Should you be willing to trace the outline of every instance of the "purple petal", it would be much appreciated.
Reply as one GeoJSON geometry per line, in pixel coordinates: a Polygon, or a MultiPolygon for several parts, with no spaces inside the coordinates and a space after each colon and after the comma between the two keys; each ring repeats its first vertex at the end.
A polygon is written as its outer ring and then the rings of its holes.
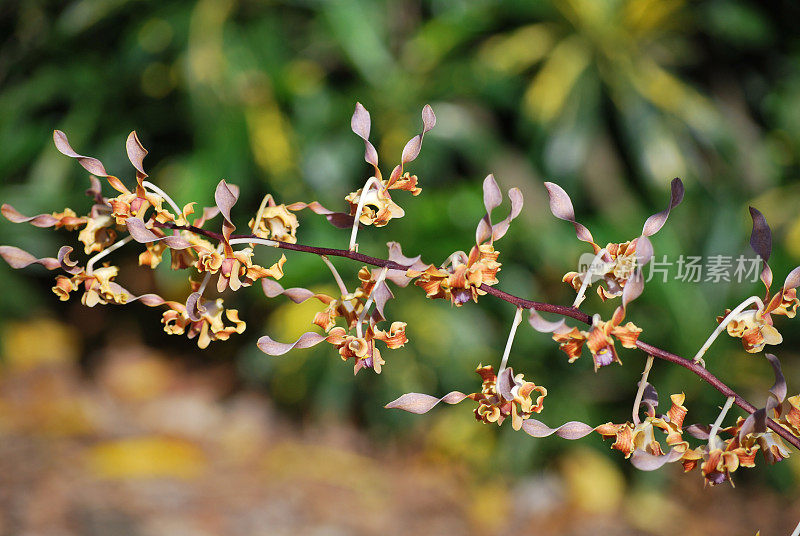
{"type": "Polygon", "coordinates": [[[791,289],[796,288],[800,285],[800,266],[798,266],[789,273],[786,278],[783,287],[784,291],[791,289]]]}
{"type": "Polygon", "coordinates": [[[504,220],[492,226],[492,241],[498,240],[505,235],[511,223],[521,212],[523,205],[523,199],[521,191],[517,188],[513,188],[507,193],[511,202],[511,210],[508,217],[504,220]]]}
{"type": "Polygon", "coordinates": [[[550,199],[550,209],[554,216],[560,219],[571,222],[575,228],[578,239],[590,243],[594,243],[592,235],[585,226],[575,221],[574,209],[569,195],[557,184],[550,182],[544,182],[546,188],[547,188],[550,199]]]}
{"type": "Polygon", "coordinates": [[[20,269],[28,266],[32,264],[39,264],[50,270],[58,269],[61,265],[57,259],[49,257],[37,258],[33,255],[21,249],[11,246],[0,246],[0,255],[13,269],[20,269]]]}
{"type": "Polygon", "coordinates": [[[772,244],[771,230],[762,213],[753,207],[749,207],[750,212],[753,223],[750,244],[753,250],[760,256],[763,261],[764,267],[760,276],[768,290],[771,285],[772,281],[772,273],[770,268],[767,263],[771,254],[772,244]]]}
{"type": "Polygon", "coordinates": [[[82,268],[78,267],[78,261],[74,261],[69,258],[70,253],[73,251],[73,248],[69,246],[62,246],[59,250],[57,257],[60,267],[67,272],[74,275],[80,273],[82,270],[82,268]]]}
{"type": "Polygon", "coordinates": [[[383,406],[388,409],[400,409],[417,414],[423,414],[429,411],[440,402],[451,404],[457,404],[466,398],[466,395],[457,391],[453,391],[440,398],[437,398],[430,395],[419,393],[408,393],[401,396],[397,399],[383,406]]]}
{"type": "Polygon", "coordinates": [[[671,196],[669,205],[666,209],[651,216],[647,219],[643,227],[642,236],[651,236],[659,231],[666,222],[671,211],[675,207],[680,204],[684,196],[684,186],[682,182],[679,178],[674,178],[671,183],[671,196]]]}
{"type": "Polygon", "coordinates": [[[102,163],[98,160],[94,158],[81,155],[75,152],[70,145],[64,132],[58,130],[54,130],[53,135],[54,143],[58,151],[67,156],[77,159],[79,164],[92,174],[102,177],[107,177],[108,175],[102,163]]]}
{"type": "Polygon", "coordinates": [[[267,336],[263,336],[258,340],[257,345],[261,351],[269,355],[276,356],[285,354],[293,349],[303,349],[315,346],[326,339],[326,336],[313,332],[307,332],[302,335],[293,343],[281,343],[274,340],[267,336]]]}
{"type": "Polygon", "coordinates": [[[623,308],[627,308],[628,304],[638,298],[642,294],[644,287],[644,278],[640,268],[637,267],[634,271],[633,275],[628,279],[623,290],[622,297],[622,302],[623,308]]]}
{"type": "Polygon", "coordinates": [[[534,329],[542,333],[552,333],[561,331],[565,331],[569,329],[564,319],[563,318],[554,322],[548,321],[538,314],[536,310],[532,309],[530,310],[529,323],[534,329]]]}
{"type": "Polygon", "coordinates": [[[128,157],[130,161],[142,178],[146,178],[148,176],[143,169],[143,159],[149,153],[142,145],[135,131],[132,131],[129,135],[126,141],[126,148],[128,157]]]}
{"type": "Polygon", "coordinates": [[[54,217],[50,214],[41,214],[31,217],[27,217],[18,212],[15,208],[8,204],[4,204],[0,207],[0,211],[5,218],[14,223],[30,223],[35,226],[42,228],[51,227],[60,221],[59,219],[54,217]]]}
{"type": "Polygon", "coordinates": [[[238,187],[235,193],[231,186],[233,185],[228,185],[224,179],[219,182],[215,191],[215,201],[218,208],[223,217],[228,223],[232,225],[231,214],[231,210],[237,201],[238,199],[238,187]]]}
{"type": "Polygon", "coordinates": [[[125,221],[128,230],[131,236],[139,243],[149,243],[163,241],[166,245],[172,249],[185,249],[191,247],[191,243],[181,237],[173,235],[168,235],[163,237],[159,237],[147,228],[143,220],[133,217],[128,217],[125,221]]]}
{"type": "Polygon", "coordinates": [[[650,471],[658,469],[668,463],[672,463],[678,461],[684,453],[672,448],[668,453],[658,456],[649,453],[640,449],[635,449],[631,457],[631,463],[637,468],[644,471],[650,471]]]}
{"type": "Polygon", "coordinates": [[[506,400],[510,401],[514,398],[511,391],[515,384],[513,374],[513,370],[510,368],[506,368],[497,376],[496,385],[498,391],[506,400]]]}
{"type": "Polygon", "coordinates": [[[573,440],[582,438],[594,431],[594,428],[584,423],[577,421],[570,421],[556,428],[551,428],[536,419],[527,419],[523,421],[522,428],[524,431],[533,437],[538,438],[546,437],[554,434],[564,439],[573,440]]]}

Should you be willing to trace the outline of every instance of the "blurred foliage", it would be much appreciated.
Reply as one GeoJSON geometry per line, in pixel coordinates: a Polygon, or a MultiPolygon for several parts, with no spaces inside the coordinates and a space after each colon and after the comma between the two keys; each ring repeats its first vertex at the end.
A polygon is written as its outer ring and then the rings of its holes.
{"type": "MultiPolygon", "coordinates": [[[[384,228],[362,232],[360,251],[382,257],[387,240],[400,240],[406,253],[439,264],[454,250],[468,249],[482,211],[480,180],[492,171],[503,188],[520,187],[527,209],[499,245],[503,264],[499,289],[557,303],[571,302],[574,293],[560,281],[586,247],[575,239],[571,226],[549,216],[542,180],[556,180],[573,196],[580,219],[601,243],[636,237],[645,217],[666,205],[669,180],[679,175],[687,185],[687,198],[654,241],[657,256],[747,253],[749,202],[761,209],[775,229],[776,247],[772,267],[777,280],[800,261],[800,111],[800,48],[794,25],[800,10],[793,2],[645,0],[553,0],[542,2],[471,0],[386,1],[74,0],[67,2],[5,0],[0,11],[0,198],[26,213],[86,207],[84,170],[54,150],[49,136],[54,127],[67,132],[77,151],[96,156],[125,181],[133,178],[123,147],[126,134],[135,129],[150,153],[146,161],[153,180],[180,202],[210,203],[220,177],[243,188],[234,217],[243,227],[268,191],[280,201],[317,200],[334,209],[369,176],[361,142],[349,131],[349,118],[357,99],[373,113],[373,139],[384,163],[397,162],[404,142],[419,130],[419,109],[430,102],[439,118],[412,170],[421,177],[422,196],[402,201],[407,217],[384,228]]],[[[139,306],[89,310],[55,301],[44,269],[15,272],[2,265],[1,322],[58,314],[83,330],[83,367],[92,374],[97,360],[93,347],[132,336],[194,362],[228,363],[237,368],[241,382],[262,387],[287,414],[314,421],[334,417],[369,426],[375,437],[424,432],[430,452],[491,471],[541,466],[566,445],[560,440],[533,441],[522,435],[475,424],[466,407],[447,408],[421,418],[382,410],[383,403],[408,390],[437,393],[478,388],[477,363],[497,363],[514,312],[506,304],[487,299],[459,310],[427,301],[412,289],[398,292],[389,315],[409,322],[410,345],[388,353],[383,375],[353,374],[327,346],[270,359],[254,346],[261,333],[288,340],[311,321],[314,310],[279,299],[267,302],[256,288],[235,297],[248,331],[201,354],[192,342],[161,333],[158,313],[139,306]]],[[[636,352],[621,353],[626,366],[594,374],[586,357],[570,366],[548,338],[524,329],[515,342],[511,363],[550,391],[543,419],[553,425],[573,418],[593,423],[626,419],[643,360],[636,352]]],[[[671,281],[650,286],[631,314],[649,341],[685,355],[693,353],[714,325],[714,315],[761,289],[758,284],[693,284],[671,281]]],[[[719,340],[708,362],[712,369],[758,404],[772,380],[768,364],[741,352],[739,340],[719,340]]],[[[681,368],[657,365],[650,377],[662,394],[686,390],[690,422],[712,419],[721,397],[681,368]]],[[[1,220],[0,242],[52,255],[64,237],[1,220]]],[[[328,289],[331,277],[317,258],[297,254],[290,256],[284,285],[328,289]]],[[[298,234],[301,243],[345,248],[348,235],[306,215],[298,234]]],[[[136,291],[155,285],[162,295],[178,299],[185,295],[185,280],[161,269],[124,283],[136,291]]],[[[781,353],[790,385],[799,386],[798,329],[787,327],[781,353]]],[[[130,444],[95,453],[97,464],[137,449],[175,449],[171,444],[130,444]]],[[[755,472],[782,487],[793,485],[788,471],[755,472]]],[[[354,286],[359,265],[333,260],[354,286]]],[[[584,306],[607,315],[612,309],[593,297],[584,306]]],[[[657,483],[660,475],[636,475],[644,483],[657,483]]],[[[583,440],[587,448],[608,449],[600,441],[583,440]]]]}

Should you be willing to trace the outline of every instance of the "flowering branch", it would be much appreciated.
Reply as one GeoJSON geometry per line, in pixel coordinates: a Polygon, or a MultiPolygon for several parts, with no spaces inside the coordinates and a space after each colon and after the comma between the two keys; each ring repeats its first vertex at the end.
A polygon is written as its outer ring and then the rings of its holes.
{"type": "Polygon", "coordinates": [[[510,210],[505,220],[493,221],[492,214],[503,202],[503,195],[492,174],[483,181],[485,214],[477,223],[474,245],[468,251],[455,251],[438,267],[404,255],[398,242],[389,242],[387,259],[358,253],[356,234],[362,226],[383,226],[406,213],[391,196],[398,190],[419,195],[418,178],[404,170],[419,154],[424,136],[437,122],[429,105],[422,110],[422,131],[406,143],[399,163],[384,180],[370,136],[370,114],[358,103],[350,128],[365,142],[365,159],[374,169],[362,188],[345,196],[350,212],[333,212],[316,201],[280,204],[268,193],[247,225],[253,234],[236,234],[231,212],[239,197],[239,188],[223,180],[216,186],[214,207],[205,207],[197,218],[193,202],[180,208],[168,194],[148,180],[142,162],[147,153],[133,132],[126,142],[128,157],[136,171],[136,187],[132,190],[106,171],[101,161],[75,153],[62,132],[54,132],[55,147],[94,175],[88,194],[95,201],[88,215],[80,217],[72,210],[28,217],[3,204],[2,214],[13,222],[77,231],[89,260],[83,265],[71,258],[72,246],[63,246],[56,257],[39,258],[12,246],[0,246],[0,256],[15,269],[35,264],[67,273],[57,276],[53,291],[62,301],[83,288],[82,302],[88,306],[140,302],[149,307],[167,307],[161,318],[166,333],[194,336],[200,349],[247,329],[237,310],[226,308],[222,300],[203,297],[212,282],[218,292],[235,291],[259,281],[268,299],[282,295],[297,303],[315,299],[324,306],[312,322],[325,332],[309,331],[287,344],[263,335],[257,345],[264,353],[275,356],[328,342],[346,362],[352,358],[354,374],[365,368],[380,373],[385,362],[377,342],[390,351],[407,343],[405,321],[386,321],[385,304],[394,297],[388,283],[404,288],[413,282],[430,299],[447,299],[456,308],[489,294],[516,306],[515,315],[497,372],[492,365],[478,365],[476,372],[481,378],[481,391],[469,394],[454,391],[441,397],[407,392],[386,406],[423,414],[441,402],[455,404],[472,399],[476,420],[499,425],[509,418],[513,428],[538,438],[554,434],[571,441],[595,432],[614,441],[612,448],[621,451],[638,469],[651,470],[679,461],[686,472],[699,466],[706,483],[714,485],[727,480],[738,467],[752,467],[758,450],[770,465],[790,455],[782,439],[800,450],[800,395],[789,397],[777,356],[763,354],[773,367],[775,380],[764,407],[756,408],[706,369],[701,358],[723,331],[742,340],[744,351],[754,354],[783,341],[772,320],[776,316],[794,317],[800,302],[795,292],[800,283],[800,267],[790,272],[779,291],[771,293],[773,274],[767,262],[771,252],[771,232],[762,214],[752,207],[751,246],[763,261],[761,279],[767,289],[764,298],[753,297],[717,318],[719,325],[692,361],[639,340],[642,329],[625,319],[630,306],[644,291],[643,267],[653,258],[652,238],[665,224],[672,210],[682,202],[684,189],[681,179],[673,179],[667,208],[647,218],[639,236],[625,242],[599,245],[587,227],[577,221],[570,197],[558,184],[546,183],[552,215],[573,225],[577,238],[592,247],[590,268],[565,274],[563,280],[578,293],[572,307],[524,299],[497,289],[500,251],[494,248],[523,208],[522,194],[516,187],[508,191],[510,210]],[[550,335],[572,364],[588,347],[595,371],[621,361],[616,344],[645,351],[648,360],[634,400],[631,422],[594,426],[574,421],[552,428],[532,417],[543,410],[547,389],[508,367],[514,336],[526,310],[532,328],[550,335]],[[725,408],[713,425],[685,425],[684,393],[671,394],[669,411],[657,414],[658,396],[647,375],[655,358],[685,367],[727,397],[725,408]],[[114,281],[120,269],[105,261],[112,252],[134,241],[144,246],[138,264],[154,269],[169,250],[173,270],[193,269],[186,303],[169,302],[155,294],[133,295],[114,281]],[[340,292],[334,297],[301,288],[285,288],[277,281],[284,276],[285,254],[269,268],[253,263],[254,248],[259,245],[317,255],[328,266],[340,292]],[[352,231],[348,250],[297,244],[298,218],[295,213],[307,209],[326,218],[334,226],[352,231]],[[621,301],[608,321],[578,309],[594,282],[599,299],[621,301]],[[327,257],[347,258],[365,265],[356,273],[360,284],[351,291],[327,257]],[[733,402],[750,414],[724,429],[723,421],[733,402]],[[98,177],[104,178],[119,195],[105,199],[98,177]],[[204,228],[205,222],[219,215],[223,219],[218,231],[204,228]],[[708,442],[692,449],[683,433],[708,442]],[[546,321],[538,312],[559,314],[559,321],[546,321]],[[666,453],[655,436],[658,429],[665,434],[666,453]],[[571,319],[589,327],[582,329],[566,324],[571,319]]]}

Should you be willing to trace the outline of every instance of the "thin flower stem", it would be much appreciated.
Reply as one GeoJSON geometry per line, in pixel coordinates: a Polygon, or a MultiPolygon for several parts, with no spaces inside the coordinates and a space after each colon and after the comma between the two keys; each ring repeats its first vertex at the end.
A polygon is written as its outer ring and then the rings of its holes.
{"type": "Polygon", "coordinates": [[[130,242],[134,238],[131,236],[127,236],[89,259],[86,265],[86,273],[91,274],[93,270],[93,265],[99,260],[130,242]]]}
{"type": "Polygon", "coordinates": [[[634,424],[640,424],[639,409],[647,383],[648,377],[655,357],[649,354],[642,375],[642,376],[633,405],[632,415],[634,424]]]}
{"type": "MultiPolygon", "coordinates": [[[[355,214],[353,226],[350,237],[349,248],[350,251],[357,251],[357,245],[356,241],[359,225],[359,221],[366,200],[366,196],[372,186],[375,185],[381,185],[381,183],[376,177],[371,177],[364,185],[355,214]]],[[[379,190],[378,186],[375,188],[379,190]]]]}
{"type": "MultiPolygon", "coordinates": [[[[649,344],[640,339],[636,343],[636,347],[647,354],[687,369],[725,396],[735,398],[735,404],[745,411],[751,414],[756,411],[755,407],[698,363],[649,344]]],[[[518,297],[483,283],[478,289],[484,292],[518,307],[557,314],[590,325],[592,321],[591,316],[576,308],[531,300],[518,297]]],[[[353,251],[296,244],[276,241],[278,248],[314,254],[320,256],[334,256],[346,258],[365,264],[404,271],[411,267],[392,261],[369,256],[353,251]]],[[[153,226],[165,228],[190,231],[208,238],[219,241],[223,239],[222,234],[192,226],[180,226],[171,222],[163,223],[156,222],[153,226]]],[[[800,440],[772,419],[767,418],[767,426],[800,451],[800,440]]],[[[257,238],[252,235],[234,235],[234,238],[257,238]]]]}
{"type": "Polygon", "coordinates": [[[709,433],[709,442],[708,440],[709,449],[715,448],[714,444],[717,438],[717,434],[724,419],[727,413],[735,401],[735,397],[732,396],[727,398],[726,402],[723,407],[719,415],[716,420],[713,424],[709,433]]]}
{"type": "Polygon", "coordinates": [[[585,299],[585,293],[590,283],[591,276],[596,275],[594,268],[597,263],[607,251],[604,247],[597,254],[593,259],[589,267],[583,275],[583,282],[573,303],[573,307],[578,308],[585,299]]]}
{"type": "Polygon", "coordinates": [[[388,268],[384,267],[381,271],[375,283],[368,299],[364,306],[362,311],[358,318],[357,329],[357,334],[360,339],[362,336],[362,324],[365,318],[370,307],[374,301],[374,294],[380,284],[384,281],[388,271],[388,268]]]}
{"type": "Polygon", "coordinates": [[[747,307],[754,303],[758,305],[759,309],[763,309],[764,307],[763,303],[758,296],[751,296],[740,304],[726,316],[699,350],[692,360],[696,363],[700,363],[704,366],[703,356],[723,330],[727,328],[728,324],[740,313],[747,307]]]}
{"type": "Polygon", "coordinates": [[[182,215],[182,211],[171,197],[164,191],[154,184],[148,181],[143,181],[142,186],[149,189],[153,192],[163,197],[173,209],[176,213],[176,218],[178,215],[182,215]]]}
{"type": "Polygon", "coordinates": [[[320,255],[322,261],[327,265],[331,272],[343,296],[347,295],[349,293],[340,275],[336,269],[330,261],[326,255],[320,255]]]}
{"type": "Polygon", "coordinates": [[[522,319],[522,307],[517,307],[512,325],[506,344],[500,365],[497,374],[498,378],[506,368],[515,335],[518,327],[522,319]]]}

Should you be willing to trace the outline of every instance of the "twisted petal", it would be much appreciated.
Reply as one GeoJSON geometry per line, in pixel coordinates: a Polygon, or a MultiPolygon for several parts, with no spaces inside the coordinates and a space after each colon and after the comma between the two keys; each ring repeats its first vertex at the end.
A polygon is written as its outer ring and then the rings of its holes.
{"type": "Polygon", "coordinates": [[[767,263],[771,254],[772,242],[771,230],[762,213],[753,207],[749,207],[749,209],[753,223],[750,244],[752,248],[763,260],[764,266],[760,277],[768,290],[772,282],[772,271],[767,263]]]}
{"type": "Polygon", "coordinates": [[[631,463],[638,469],[646,471],[650,471],[658,469],[668,463],[672,463],[680,460],[684,453],[675,448],[666,453],[661,455],[655,455],[640,449],[636,449],[632,454],[631,459],[631,463]]]}
{"type": "Polygon", "coordinates": [[[30,217],[25,216],[20,213],[9,204],[4,204],[0,207],[0,211],[5,218],[14,223],[30,223],[35,226],[42,228],[51,227],[61,221],[50,214],[41,214],[30,217]]]}
{"type": "Polygon", "coordinates": [[[666,222],[672,209],[682,202],[684,194],[684,186],[682,182],[679,178],[674,178],[671,183],[671,196],[669,205],[666,209],[651,216],[647,219],[643,227],[642,232],[642,236],[651,236],[659,231],[666,222]]]}
{"type": "Polygon", "coordinates": [[[58,254],[57,259],[61,268],[67,272],[74,275],[80,273],[82,270],[82,268],[78,267],[78,261],[74,261],[68,257],[73,250],[73,248],[69,246],[62,246],[59,250],[58,254]]]}
{"type": "Polygon", "coordinates": [[[129,217],[124,221],[131,236],[139,243],[149,243],[163,241],[169,247],[173,249],[185,249],[193,246],[190,242],[178,236],[170,235],[159,237],[147,228],[143,220],[139,218],[129,217]]]}
{"type": "Polygon", "coordinates": [[[453,391],[440,398],[437,398],[430,395],[419,393],[408,393],[383,406],[388,409],[400,409],[417,414],[422,414],[426,413],[439,403],[442,402],[449,404],[457,404],[468,396],[458,391],[453,391]]]}
{"type": "Polygon", "coordinates": [[[13,269],[20,269],[28,266],[32,264],[39,264],[50,270],[58,269],[61,265],[59,260],[51,257],[37,258],[33,255],[21,249],[11,246],[0,246],[0,255],[13,269]]]}
{"type": "Polygon", "coordinates": [[[536,310],[531,309],[529,319],[530,325],[536,330],[542,333],[549,333],[565,331],[569,331],[569,328],[563,318],[555,322],[549,321],[540,316],[536,310]]]}
{"type": "Polygon", "coordinates": [[[594,431],[594,428],[584,423],[577,421],[570,421],[556,428],[551,428],[536,419],[526,419],[522,425],[522,430],[532,436],[537,438],[546,437],[554,434],[564,439],[573,440],[582,438],[594,431]]]}
{"type": "Polygon", "coordinates": [[[777,357],[772,354],[765,354],[765,356],[770,362],[773,368],[775,378],[775,382],[769,391],[769,395],[764,408],[760,408],[746,418],[739,431],[739,435],[740,441],[744,439],[747,434],[754,433],[763,433],[767,431],[767,427],[766,420],[771,411],[782,403],[787,394],[787,387],[780,363],[777,357]]]}
{"type": "Polygon", "coordinates": [[[421,133],[408,141],[403,150],[401,158],[401,162],[405,164],[410,162],[417,158],[421,148],[424,135],[434,127],[436,123],[436,118],[430,105],[425,105],[422,111],[423,129],[421,133]]]}
{"type": "Polygon", "coordinates": [[[294,348],[303,349],[313,347],[326,339],[325,335],[321,335],[314,332],[307,332],[302,335],[293,343],[281,343],[274,340],[267,336],[263,336],[258,340],[257,345],[261,351],[269,355],[277,356],[285,354],[294,348]]]}
{"type": "Polygon", "coordinates": [[[587,228],[580,223],[576,222],[573,205],[569,196],[559,185],[551,182],[544,182],[546,188],[547,188],[550,199],[550,209],[554,216],[558,218],[572,223],[575,228],[577,237],[579,240],[594,244],[593,237],[587,228]]]}
{"type": "Polygon", "coordinates": [[[315,200],[310,203],[297,202],[286,206],[286,208],[292,211],[297,211],[307,208],[317,214],[326,216],[326,219],[333,225],[338,228],[349,229],[353,227],[354,217],[348,213],[331,211],[315,200]]]}
{"type": "Polygon", "coordinates": [[[69,143],[66,134],[59,130],[54,130],[53,135],[54,143],[58,151],[67,156],[76,159],[82,167],[94,175],[102,177],[109,177],[102,163],[97,159],[81,155],[75,152],[69,143]]]}
{"type": "Polygon", "coordinates": [[[371,125],[370,114],[358,101],[351,119],[351,129],[356,134],[365,142],[365,161],[372,165],[375,170],[375,174],[379,179],[378,162],[378,157],[377,152],[374,147],[369,141],[369,137],[371,125]]]}
{"type": "Polygon", "coordinates": [[[143,159],[149,153],[142,145],[135,131],[132,131],[129,135],[126,141],[126,149],[128,157],[131,163],[137,171],[137,173],[141,179],[149,177],[143,168],[143,159]]]}
{"type": "Polygon", "coordinates": [[[301,303],[312,298],[316,298],[323,303],[328,304],[334,299],[324,294],[317,294],[305,288],[296,287],[285,289],[276,281],[272,279],[264,278],[261,280],[264,293],[268,298],[273,298],[279,295],[285,295],[295,303],[301,303]]]}

